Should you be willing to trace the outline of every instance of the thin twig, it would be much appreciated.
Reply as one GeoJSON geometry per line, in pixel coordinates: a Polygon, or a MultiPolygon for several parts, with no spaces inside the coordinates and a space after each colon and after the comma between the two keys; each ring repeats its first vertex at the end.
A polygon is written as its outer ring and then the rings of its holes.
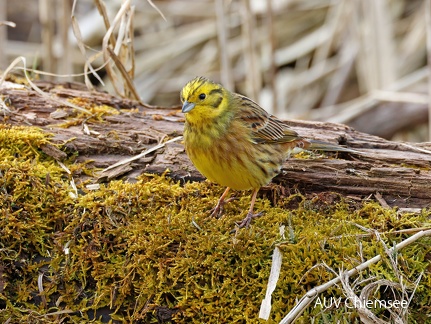
{"type": "Polygon", "coordinates": [[[164,143],[159,144],[135,156],[125,159],[122,160],[104,169],[101,173],[108,171],[116,167],[129,163],[133,161],[141,158],[152,152],[153,152],[165,146],[166,144],[181,140],[183,136],[179,136],[167,141],[164,143]]]}

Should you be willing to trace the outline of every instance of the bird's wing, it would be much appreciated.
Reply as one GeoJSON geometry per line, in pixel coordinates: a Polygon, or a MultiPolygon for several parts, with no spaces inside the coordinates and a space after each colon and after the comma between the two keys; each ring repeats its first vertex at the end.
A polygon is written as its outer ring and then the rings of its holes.
{"type": "Polygon", "coordinates": [[[236,99],[239,101],[238,104],[241,108],[237,113],[238,118],[252,131],[252,140],[256,143],[283,143],[290,142],[301,139],[299,135],[281,120],[267,112],[256,103],[247,97],[241,95],[237,95],[236,99]]]}

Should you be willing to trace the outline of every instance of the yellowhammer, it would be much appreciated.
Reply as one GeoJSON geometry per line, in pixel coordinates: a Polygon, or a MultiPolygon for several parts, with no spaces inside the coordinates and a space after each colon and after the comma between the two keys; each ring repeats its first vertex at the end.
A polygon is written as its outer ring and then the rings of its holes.
{"type": "Polygon", "coordinates": [[[270,182],[272,178],[280,172],[282,165],[294,148],[299,148],[332,151],[354,152],[354,151],[326,143],[304,139],[282,121],[270,114],[249,98],[229,91],[222,86],[203,77],[197,77],[186,84],[181,92],[182,111],[185,115],[184,141],[187,154],[197,169],[211,181],[227,187],[213,210],[212,215],[217,217],[221,215],[230,188],[237,190],[244,190],[253,189],[250,208],[247,215],[238,227],[247,227],[254,217],[260,216],[260,212],[254,215],[253,210],[258,190],[270,182]]]}

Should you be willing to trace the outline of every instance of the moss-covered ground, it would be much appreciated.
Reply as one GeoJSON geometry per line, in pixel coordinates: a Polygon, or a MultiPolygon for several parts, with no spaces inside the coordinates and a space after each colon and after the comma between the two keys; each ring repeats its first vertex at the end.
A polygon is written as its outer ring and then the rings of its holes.
{"type": "MultiPolygon", "coordinates": [[[[21,323],[158,323],[171,321],[177,323],[267,323],[258,319],[260,304],[265,295],[274,248],[277,244],[284,255],[280,277],[272,297],[273,304],[269,323],[278,323],[309,289],[329,281],[336,276],[328,267],[336,271],[350,269],[384,251],[382,243],[364,228],[378,231],[389,248],[411,235],[400,230],[429,226],[429,209],[419,214],[403,214],[394,209],[386,209],[374,202],[353,200],[333,194],[305,197],[300,194],[279,198],[275,205],[262,196],[257,200],[256,209],[265,212],[264,216],[255,219],[249,228],[231,232],[245,215],[250,201],[250,192],[237,193],[238,198],[226,206],[222,219],[211,219],[208,215],[224,188],[206,182],[179,184],[164,176],[144,175],[135,184],[115,180],[96,190],[87,190],[83,183],[76,192],[71,184],[75,172],[83,172],[86,166],[74,164],[72,160],[64,163],[73,172],[69,175],[58,163],[40,150],[40,146],[49,142],[49,136],[35,128],[0,125],[0,322],[21,323]],[[285,228],[285,237],[279,236],[282,224],[285,228]]],[[[423,274],[409,306],[408,320],[412,323],[430,322],[431,304],[431,239],[425,237],[396,253],[397,267],[393,267],[388,256],[353,279],[386,279],[397,282],[401,276],[408,292],[412,293],[415,280],[423,274]]],[[[302,323],[359,323],[357,311],[346,307],[325,309],[313,303],[298,321],[302,323]]],[[[343,287],[336,286],[319,297],[344,297],[343,287]]],[[[389,289],[377,289],[373,298],[393,298],[389,289]]],[[[388,310],[372,310],[382,318],[389,318],[388,310]]],[[[365,283],[356,285],[355,291],[358,295],[365,283]]]]}

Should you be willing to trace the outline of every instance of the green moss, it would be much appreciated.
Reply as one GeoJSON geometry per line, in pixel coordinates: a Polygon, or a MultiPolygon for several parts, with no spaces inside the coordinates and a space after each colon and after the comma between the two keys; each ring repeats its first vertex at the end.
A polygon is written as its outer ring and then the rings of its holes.
{"type": "MultiPolygon", "coordinates": [[[[254,221],[250,228],[231,233],[235,224],[245,216],[250,200],[250,192],[238,193],[238,199],[225,206],[225,215],[219,220],[207,216],[224,188],[204,182],[181,185],[162,176],[146,175],[133,184],[115,180],[93,192],[82,187],[78,198],[71,197],[70,177],[39,149],[50,138],[34,128],[10,128],[2,126],[0,131],[7,144],[3,146],[0,167],[0,214],[0,321],[49,323],[62,321],[99,323],[108,321],[154,323],[172,318],[175,323],[258,323],[259,307],[264,296],[271,266],[271,257],[276,244],[284,254],[281,274],[272,298],[273,306],[269,323],[277,323],[309,289],[333,279],[335,275],[325,267],[323,263],[335,270],[350,269],[384,251],[381,243],[372,232],[368,233],[363,228],[379,231],[388,248],[412,234],[395,233],[403,229],[427,226],[430,212],[425,210],[419,215],[400,214],[395,210],[383,208],[372,202],[358,203],[336,194],[307,197],[298,194],[279,200],[275,207],[266,199],[259,198],[255,208],[266,213],[254,221]],[[280,225],[286,226],[284,238],[279,235],[280,225]]],[[[409,322],[422,322],[431,302],[430,238],[424,238],[396,253],[398,268],[407,287],[412,287],[419,274],[424,274],[410,306],[409,322]]],[[[326,310],[311,305],[301,317],[300,322],[360,322],[355,310],[343,308],[326,310]]],[[[387,279],[397,281],[395,272],[386,255],[383,260],[362,273],[359,278],[387,279]]],[[[341,287],[335,287],[320,295],[327,298],[344,296],[341,287]]]]}

